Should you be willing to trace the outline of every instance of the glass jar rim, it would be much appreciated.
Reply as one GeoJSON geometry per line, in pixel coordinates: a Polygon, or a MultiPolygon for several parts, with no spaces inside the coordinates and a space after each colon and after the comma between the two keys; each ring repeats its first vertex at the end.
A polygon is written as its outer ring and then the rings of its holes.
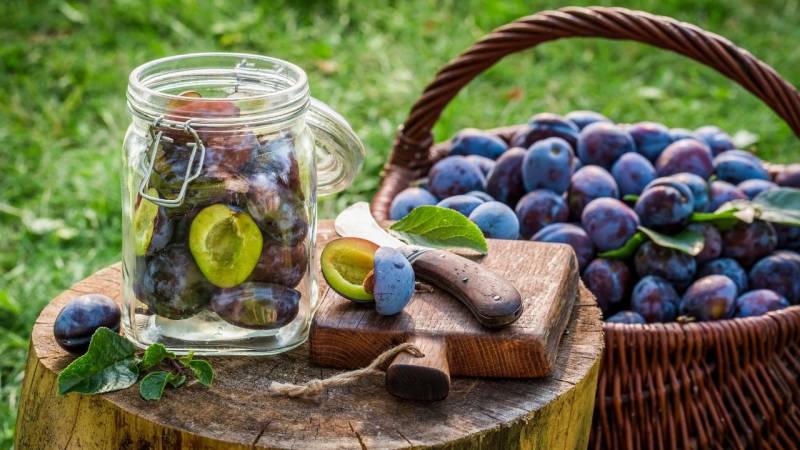
{"type": "MultiPolygon", "coordinates": [[[[299,66],[278,58],[254,54],[217,52],[183,54],[156,59],[138,66],[130,73],[127,94],[129,108],[135,115],[151,120],[164,116],[168,111],[169,103],[177,101],[186,103],[199,102],[230,102],[239,107],[240,115],[233,117],[178,117],[174,120],[190,120],[211,126],[245,122],[249,123],[290,119],[306,110],[309,102],[309,92],[307,74],[299,66]],[[236,96],[188,97],[164,90],[169,81],[176,82],[193,79],[195,83],[217,79],[221,80],[226,77],[235,79],[237,88],[240,77],[256,84],[260,83],[271,88],[258,92],[242,93],[235,90],[236,96]]],[[[184,81],[180,86],[192,87],[192,81],[184,81]]]]}

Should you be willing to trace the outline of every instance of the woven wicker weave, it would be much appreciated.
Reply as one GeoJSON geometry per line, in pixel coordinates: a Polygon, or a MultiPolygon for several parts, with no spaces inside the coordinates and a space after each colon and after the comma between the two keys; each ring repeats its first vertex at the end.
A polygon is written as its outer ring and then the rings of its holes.
{"type": "MultiPolygon", "coordinates": [[[[683,325],[675,323],[639,325],[605,324],[606,351],[599,382],[591,446],[597,448],[800,448],[800,307],[792,307],[760,317],[683,325]]],[[[494,30],[440,70],[415,104],[398,134],[379,189],[372,202],[372,211],[379,220],[387,219],[391,200],[412,181],[424,175],[432,164],[449,152],[449,142],[434,145],[431,130],[445,107],[467,83],[506,55],[561,38],[588,37],[638,41],[681,54],[713,68],[747,89],[771,108],[800,136],[800,93],[770,67],[722,37],[673,19],[624,8],[567,8],[530,15],[494,30]]],[[[520,126],[490,130],[509,142],[520,126]]]]}

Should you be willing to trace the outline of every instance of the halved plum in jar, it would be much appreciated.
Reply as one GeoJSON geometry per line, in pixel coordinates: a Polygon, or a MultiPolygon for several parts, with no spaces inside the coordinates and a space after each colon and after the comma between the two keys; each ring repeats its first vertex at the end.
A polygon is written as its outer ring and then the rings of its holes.
{"type": "Polygon", "coordinates": [[[189,246],[193,257],[204,276],[213,284],[220,287],[227,288],[241,284],[250,276],[258,261],[262,250],[263,240],[260,230],[253,220],[247,213],[222,204],[217,204],[205,208],[199,212],[192,222],[189,234],[189,246]]]}
{"type": "Polygon", "coordinates": [[[364,284],[374,267],[374,256],[379,247],[372,242],[358,238],[340,238],[327,243],[321,255],[321,267],[324,278],[332,289],[347,299],[357,303],[371,303],[375,300],[373,294],[367,291],[364,284]]]}
{"type": "MultiPolygon", "coordinates": [[[[150,255],[164,248],[169,243],[173,233],[173,225],[168,216],[165,209],[144,198],[139,198],[139,202],[135,210],[133,217],[134,245],[134,251],[136,256],[143,256],[150,255]]],[[[158,192],[152,188],[148,190],[147,194],[153,197],[158,197],[158,192]]]]}
{"type": "Polygon", "coordinates": [[[211,301],[211,307],[223,320],[234,325],[245,328],[264,330],[280,328],[291,322],[298,314],[301,295],[297,290],[277,284],[249,282],[232,288],[222,289],[214,295],[211,301]]]}

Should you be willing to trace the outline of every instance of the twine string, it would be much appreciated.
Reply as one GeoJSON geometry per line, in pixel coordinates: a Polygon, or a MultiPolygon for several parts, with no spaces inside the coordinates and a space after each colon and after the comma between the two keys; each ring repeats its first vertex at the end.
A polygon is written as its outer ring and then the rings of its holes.
{"type": "Polygon", "coordinates": [[[415,357],[420,358],[425,356],[419,348],[410,343],[403,343],[392,348],[382,353],[377,357],[367,366],[363,368],[337,374],[325,379],[314,379],[302,384],[285,383],[273,381],[268,388],[269,392],[274,395],[280,395],[295,398],[313,399],[319,397],[325,389],[336,386],[340,386],[352,383],[367,376],[383,374],[383,371],[378,368],[402,352],[406,352],[415,357]]]}

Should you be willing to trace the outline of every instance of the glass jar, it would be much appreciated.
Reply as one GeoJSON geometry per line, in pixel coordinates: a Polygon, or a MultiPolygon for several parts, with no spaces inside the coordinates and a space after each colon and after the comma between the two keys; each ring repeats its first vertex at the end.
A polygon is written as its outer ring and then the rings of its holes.
{"type": "Polygon", "coordinates": [[[317,302],[315,239],[317,195],[337,192],[348,186],[359,169],[365,152],[362,144],[342,117],[310,96],[306,74],[297,66],[274,58],[244,54],[203,53],[170,57],[146,63],[131,72],[127,93],[132,122],[125,137],[122,188],[123,210],[123,329],[127,337],[141,347],[158,342],[178,353],[275,354],[295,347],[305,341],[317,302]]]}

